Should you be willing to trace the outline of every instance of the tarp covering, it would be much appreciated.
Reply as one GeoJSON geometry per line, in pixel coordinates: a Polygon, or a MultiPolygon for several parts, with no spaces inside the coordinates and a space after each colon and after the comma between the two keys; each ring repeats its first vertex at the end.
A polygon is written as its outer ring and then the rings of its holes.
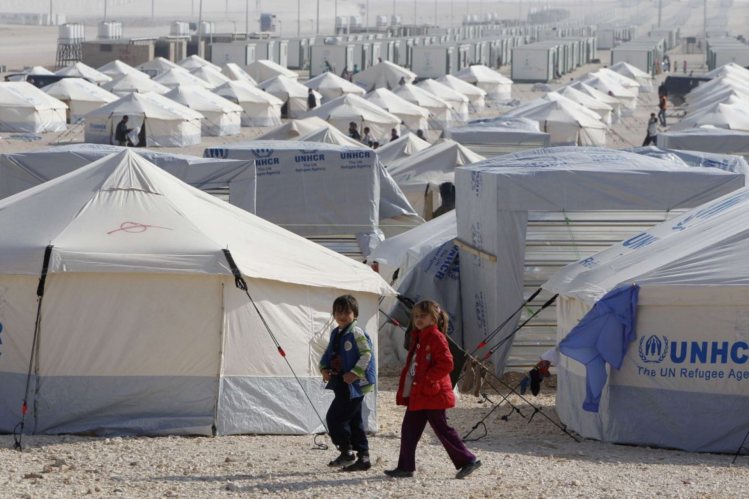
{"type": "Polygon", "coordinates": [[[213,88],[232,80],[227,76],[222,74],[220,70],[207,66],[201,66],[190,71],[191,74],[205,81],[213,88]]]}
{"type": "Polygon", "coordinates": [[[257,137],[256,140],[283,140],[294,139],[325,127],[333,127],[324,120],[314,116],[301,119],[295,119],[289,120],[285,123],[257,137]]]}
{"type": "Polygon", "coordinates": [[[436,128],[444,129],[446,127],[459,124],[462,124],[463,120],[458,113],[454,111],[449,103],[424,89],[412,84],[405,83],[394,89],[393,93],[411,103],[426,109],[430,112],[432,122],[436,124],[436,128]]]}
{"type": "Polygon", "coordinates": [[[256,87],[257,83],[242,67],[235,63],[230,62],[223,64],[222,68],[222,72],[232,80],[237,81],[246,81],[256,87]]]}
{"type": "MultiPolygon", "coordinates": [[[[264,329],[259,315],[245,294],[236,288],[223,249],[229,249],[261,312],[319,411],[331,398],[322,391],[316,366],[321,346],[325,344],[332,300],[342,292],[356,293],[360,304],[360,324],[371,331],[376,328],[377,298],[393,293],[383,280],[368,268],[185,185],[127,149],[0,202],[0,222],[4,235],[0,257],[0,290],[5,305],[0,312],[4,327],[0,373],[0,431],[10,432],[18,421],[31,348],[37,300],[34,293],[46,245],[53,245],[43,305],[35,372],[31,376],[31,401],[27,429],[39,433],[96,432],[106,434],[192,434],[273,433],[299,434],[323,429],[264,329]],[[25,221],[36,220],[32,229],[25,221]]],[[[376,429],[374,395],[367,398],[369,429],[376,429]]]]}
{"type": "Polygon", "coordinates": [[[710,153],[708,152],[661,148],[654,146],[648,146],[644,147],[638,147],[624,150],[636,153],[673,161],[679,164],[683,163],[687,166],[710,167],[732,172],[744,174],[745,178],[749,178],[749,165],[744,157],[737,155],[710,153]]]}
{"type": "Polygon", "coordinates": [[[492,151],[497,151],[505,147],[510,147],[515,150],[550,146],[550,135],[539,130],[538,122],[527,118],[516,118],[500,116],[499,118],[488,120],[478,120],[461,127],[450,128],[445,131],[444,136],[457,142],[480,154],[493,157],[492,151]]]}
{"type": "Polygon", "coordinates": [[[734,154],[749,155],[749,132],[725,129],[709,126],[703,126],[680,131],[659,132],[658,137],[659,144],[665,148],[699,151],[726,154],[734,154]]]}
{"type": "Polygon", "coordinates": [[[184,69],[179,66],[175,63],[162,57],[157,57],[150,61],[139,65],[137,69],[147,74],[153,78],[171,69],[176,68],[184,69]]]}
{"type": "Polygon", "coordinates": [[[222,68],[195,54],[192,55],[188,56],[177,62],[179,66],[191,71],[198,68],[207,67],[220,72],[222,68]]]}
{"type": "Polygon", "coordinates": [[[653,76],[626,62],[621,61],[612,65],[609,69],[639,83],[639,91],[648,93],[653,91],[653,76]]]}
{"type": "Polygon", "coordinates": [[[69,107],[62,102],[48,95],[34,86],[26,82],[0,82],[0,131],[7,132],[28,132],[33,133],[58,132],[66,129],[66,111],[69,107]]]}
{"type": "Polygon", "coordinates": [[[458,91],[451,88],[444,84],[432,79],[426,79],[419,82],[416,86],[429,92],[448,103],[456,114],[459,120],[466,121],[469,119],[469,101],[468,97],[458,91]]]}

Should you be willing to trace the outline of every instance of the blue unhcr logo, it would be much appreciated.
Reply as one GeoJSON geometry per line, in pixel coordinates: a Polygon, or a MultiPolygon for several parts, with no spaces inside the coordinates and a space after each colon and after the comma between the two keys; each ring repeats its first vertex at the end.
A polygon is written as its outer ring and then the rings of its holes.
{"type": "Polygon", "coordinates": [[[252,151],[253,155],[257,158],[262,159],[270,157],[273,153],[274,151],[273,149],[265,148],[259,148],[257,149],[253,149],[252,151]]]}
{"type": "Polygon", "coordinates": [[[668,353],[669,342],[667,336],[652,335],[648,337],[642,337],[639,344],[639,355],[642,361],[648,363],[659,363],[664,360],[668,353]]]}

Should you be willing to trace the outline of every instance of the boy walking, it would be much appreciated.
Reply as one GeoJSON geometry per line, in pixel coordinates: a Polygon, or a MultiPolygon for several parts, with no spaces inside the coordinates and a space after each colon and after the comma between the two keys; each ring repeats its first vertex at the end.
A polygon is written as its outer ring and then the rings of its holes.
{"type": "Polygon", "coordinates": [[[371,339],[356,323],[358,316],[358,302],[352,295],[342,295],[333,302],[333,315],[338,326],[331,333],[330,341],[320,361],[320,368],[323,378],[327,383],[326,388],[334,391],[335,396],[326,416],[329,433],[334,444],[340,452],[339,456],[328,464],[332,467],[341,467],[345,472],[365,471],[371,468],[368,441],[364,428],[362,416],[362,406],[364,395],[374,388],[376,377],[374,356],[371,339]]]}

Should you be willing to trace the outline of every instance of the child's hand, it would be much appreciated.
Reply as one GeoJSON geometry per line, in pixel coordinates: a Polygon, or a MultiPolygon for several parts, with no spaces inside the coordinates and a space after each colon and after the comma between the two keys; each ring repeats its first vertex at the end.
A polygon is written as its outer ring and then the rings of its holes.
{"type": "Polygon", "coordinates": [[[357,375],[352,372],[348,372],[343,375],[343,379],[346,384],[351,384],[360,378],[357,375]]]}
{"type": "Polygon", "coordinates": [[[330,369],[323,369],[322,372],[323,381],[328,382],[331,380],[331,373],[330,369]]]}

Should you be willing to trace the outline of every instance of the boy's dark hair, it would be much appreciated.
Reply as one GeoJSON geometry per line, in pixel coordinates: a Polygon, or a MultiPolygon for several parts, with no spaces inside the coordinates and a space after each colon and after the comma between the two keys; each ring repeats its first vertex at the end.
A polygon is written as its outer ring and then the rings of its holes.
{"type": "Polygon", "coordinates": [[[359,309],[358,302],[354,296],[350,295],[342,295],[335,299],[333,305],[332,309],[334,314],[337,312],[353,312],[354,317],[358,318],[359,309]]]}

